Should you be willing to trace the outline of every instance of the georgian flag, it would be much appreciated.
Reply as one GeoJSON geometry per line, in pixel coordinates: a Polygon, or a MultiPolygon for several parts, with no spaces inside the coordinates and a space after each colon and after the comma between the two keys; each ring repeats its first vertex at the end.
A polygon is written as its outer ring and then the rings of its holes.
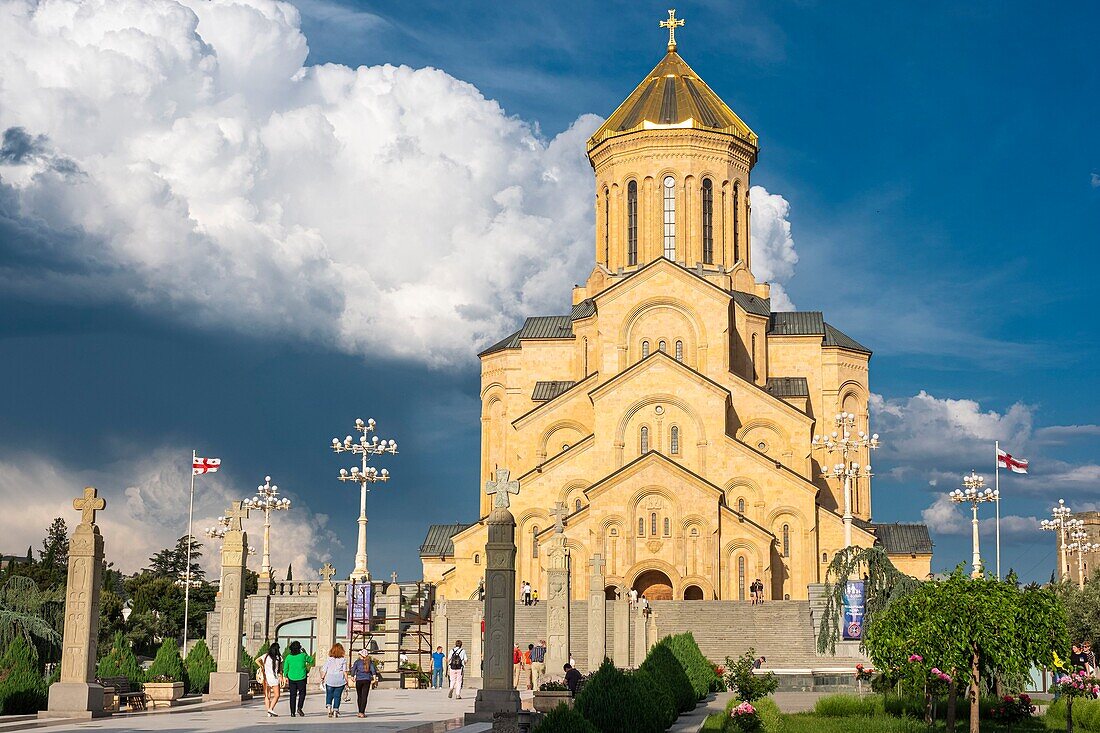
{"type": "Polygon", "coordinates": [[[221,459],[217,458],[207,458],[195,457],[193,464],[193,475],[199,475],[216,472],[220,469],[221,459]]]}
{"type": "Polygon", "coordinates": [[[1014,473],[1027,474],[1029,463],[1026,459],[1021,459],[1015,458],[1003,450],[997,448],[997,463],[998,467],[1009,469],[1014,473]]]}

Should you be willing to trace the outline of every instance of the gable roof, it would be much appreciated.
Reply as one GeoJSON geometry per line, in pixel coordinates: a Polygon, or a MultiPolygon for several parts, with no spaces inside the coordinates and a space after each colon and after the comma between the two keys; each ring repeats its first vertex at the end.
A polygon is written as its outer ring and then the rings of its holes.
{"type": "Polygon", "coordinates": [[[736,290],[732,290],[731,294],[735,302],[743,309],[747,312],[764,317],[770,317],[771,313],[770,306],[770,299],[765,299],[750,293],[736,290]]]}
{"type": "Polygon", "coordinates": [[[569,390],[577,382],[570,380],[557,380],[555,381],[537,381],[533,389],[531,400],[540,402],[550,400],[569,390]]]}
{"type": "Polygon", "coordinates": [[[804,377],[769,377],[766,383],[765,390],[776,397],[809,397],[808,380],[804,377]]]}
{"type": "Polygon", "coordinates": [[[604,486],[610,483],[617,477],[647,460],[658,461],[678,472],[682,472],[695,479],[706,487],[714,492],[719,496],[724,496],[724,491],[715,484],[659,451],[651,450],[624,465],[600,479],[587,488],[583,490],[585,496],[591,498],[590,492],[600,493],[604,486]]]}
{"type": "Polygon", "coordinates": [[[505,349],[520,348],[520,340],[531,339],[553,339],[574,338],[571,315],[555,315],[553,316],[533,316],[526,319],[522,328],[478,354],[479,358],[505,349]]]}
{"type": "Polygon", "coordinates": [[[891,524],[870,524],[876,538],[875,544],[880,546],[889,554],[930,554],[933,550],[933,545],[927,526],[923,524],[913,523],[895,523],[891,524]]]}
{"type": "Polygon", "coordinates": [[[774,312],[770,314],[768,330],[769,335],[784,336],[789,336],[821,335],[823,346],[838,347],[870,354],[872,351],[823,320],[823,314],[819,311],[797,311],[793,312],[774,312]]]}
{"type": "Polygon", "coordinates": [[[461,523],[452,524],[434,524],[429,526],[424,542],[420,546],[420,557],[426,557],[453,556],[455,551],[452,539],[456,534],[474,525],[461,523]]]}
{"type": "Polygon", "coordinates": [[[597,392],[602,392],[611,385],[655,363],[655,360],[666,359],[671,364],[685,371],[688,375],[702,380],[704,384],[728,396],[730,391],[719,383],[675,358],[664,351],[658,349],[645,358],[641,359],[590,390],[588,394],[592,399],[597,392]]]}

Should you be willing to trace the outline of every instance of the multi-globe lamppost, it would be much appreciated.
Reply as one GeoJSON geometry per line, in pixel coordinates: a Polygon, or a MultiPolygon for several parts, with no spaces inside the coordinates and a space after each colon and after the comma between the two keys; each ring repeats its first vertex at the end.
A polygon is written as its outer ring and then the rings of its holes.
{"type": "Polygon", "coordinates": [[[841,412],[835,416],[834,421],[836,428],[830,435],[813,437],[812,448],[820,450],[831,455],[839,455],[842,461],[823,471],[822,476],[826,478],[831,476],[843,481],[843,491],[844,511],[843,515],[844,543],[846,548],[852,546],[852,482],[858,478],[869,478],[873,475],[869,464],[861,466],[850,459],[864,448],[875,450],[880,446],[878,433],[869,435],[862,430],[856,431],[856,417],[853,413],[841,412]]]}
{"type": "Polygon", "coordinates": [[[1072,531],[1071,538],[1074,541],[1066,547],[1069,552],[1077,555],[1078,576],[1079,586],[1083,590],[1085,583],[1085,570],[1084,555],[1100,548],[1100,545],[1088,542],[1088,534],[1083,528],[1083,520],[1073,520],[1080,523],[1081,528],[1072,531]]]}
{"type": "Polygon", "coordinates": [[[982,562],[980,557],[978,508],[979,504],[999,500],[999,490],[985,487],[984,477],[972,470],[970,474],[963,477],[964,488],[956,489],[949,493],[950,500],[956,503],[970,503],[972,507],[972,562],[973,566],[972,577],[979,577],[982,573],[982,562]]]}
{"type": "Polygon", "coordinates": [[[373,417],[365,421],[357,418],[355,422],[355,429],[362,434],[357,442],[349,434],[342,443],[338,438],[332,438],[332,450],[337,454],[348,452],[360,456],[362,465],[340,470],[338,480],[357,482],[360,486],[360,508],[358,540],[355,567],[350,577],[354,580],[369,580],[369,572],[367,566],[367,517],[366,513],[368,486],[379,481],[384,482],[389,480],[389,471],[384,468],[380,470],[367,464],[372,457],[386,453],[393,455],[397,453],[397,443],[393,440],[380,440],[376,434],[369,441],[366,434],[375,432],[376,423],[373,417]]]}
{"type": "Polygon", "coordinates": [[[1057,532],[1059,536],[1060,554],[1060,560],[1059,579],[1065,579],[1068,575],[1067,549],[1068,551],[1067,534],[1079,528],[1077,520],[1071,518],[1072,511],[1065,503],[1064,499],[1059,499],[1058,504],[1051,509],[1052,520],[1042,520],[1041,529],[1048,531],[1057,532]]]}
{"type": "Polygon", "coordinates": [[[245,505],[251,510],[264,511],[264,519],[263,554],[261,569],[259,578],[261,582],[270,581],[271,577],[270,554],[270,543],[271,511],[285,511],[290,509],[291,503],[288,498],[278,496],[278,486],[271,484],[271,476],[265,476],[265,483],[257,487],[257,494],[244,501],[245,505]]]}

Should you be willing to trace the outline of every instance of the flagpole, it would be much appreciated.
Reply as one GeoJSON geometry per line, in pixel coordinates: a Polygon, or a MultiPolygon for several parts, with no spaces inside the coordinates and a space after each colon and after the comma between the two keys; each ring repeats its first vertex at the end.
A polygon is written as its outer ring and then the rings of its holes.
{"type": "Polygon", "coordinates": [[[1000,529],[999,525],[1000,515],[999,472],[999,466],[1000,462],[999,455],[999,441],[995,439],[995,490],[997,495],[996,506],[996,563],[998,580],[1001,580],[1000,547],[1000,529]]]}
{"type": "Polygon", "coordinates": [[[187,558],[185,572],[185,611],[183,623],[183,641],[182,654],[186,658],[187,649],[189,606],[189,592],[191,584],[191,550],[193,538],[192,532],[195,473],[194,467],[197,457],[197,452],[193,449],[192,468],[190,486],[187,542],[187,558]]]}

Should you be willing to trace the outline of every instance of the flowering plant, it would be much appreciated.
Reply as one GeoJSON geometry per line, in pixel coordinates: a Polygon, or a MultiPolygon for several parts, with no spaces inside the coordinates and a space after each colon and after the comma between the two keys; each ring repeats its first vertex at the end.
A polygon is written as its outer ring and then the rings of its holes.
{"type": "Polygon", "coordinates": [[[733,730],[743,733],[754,733],[761,730],[762,726],[762,722],[755,708],[748,702],[743,702],[730,710],[730,720],[733,725],[733,730]]]}
{"type": "Polygon", "coordinates": [[[1006,695],[992,708],[991,713],[993,719],[1010,726],[1028,719],[1036,710],[1036,706],[1032,705],[1031,698],[1024,693],[1018,696],[1006,695]]]}
{"type": "Polygon", "coordinates": [[[1064,674],[1056,678],[1055,684],[1051,685],[1051,692],[1057,692],[1062,695],[1070,698],[1100,695],[1100,680],[1078,671],[1068,674],[1064,674]]]}
{"type": "Polygon", "coordinates": [[[908,660],[910,663],[919,662],[923,662],[923,657],[917,654],[913,654],[909,656],[908,660]]]}
{"type": "Polygon", "coordinates": [[[870,681],[875,671],[873,668],[867,668],[862,664],[857,664],[855,668],[855,677],[857,681],[870,681]]]}

